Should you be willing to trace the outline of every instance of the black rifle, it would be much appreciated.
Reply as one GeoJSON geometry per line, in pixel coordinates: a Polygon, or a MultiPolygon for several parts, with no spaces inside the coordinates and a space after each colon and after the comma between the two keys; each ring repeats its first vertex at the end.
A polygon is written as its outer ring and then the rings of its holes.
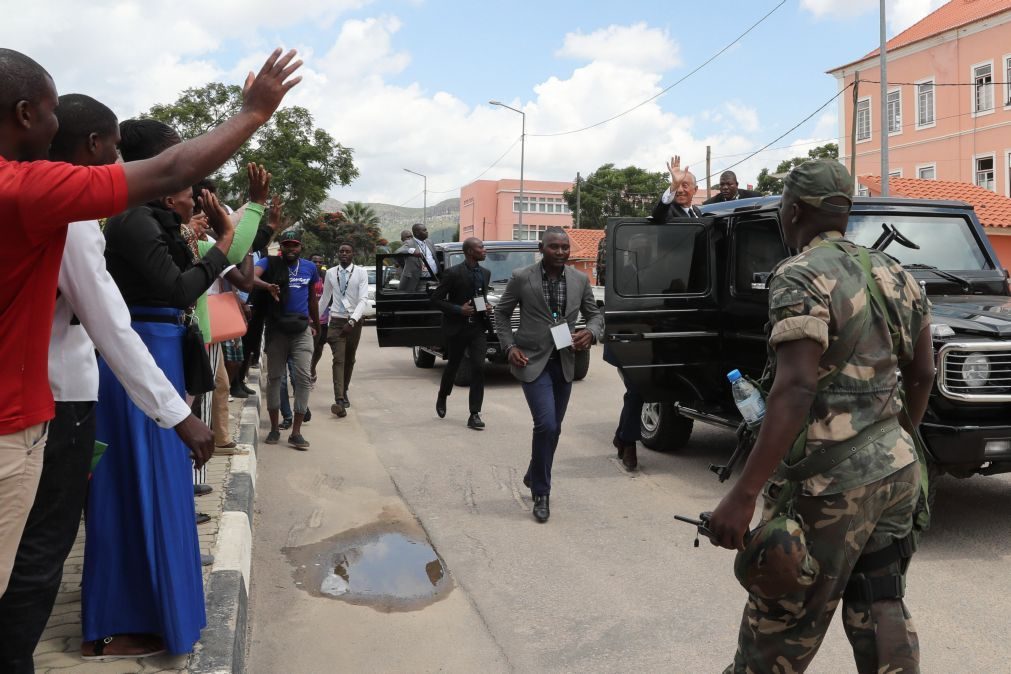
{"type": "Polygon", "coordinates": [[[746,460],[752,449],[757,436],[757,432],[749,428],[743,421],[738,427],[736,432],[738,441],[734,451],[725,465],[711,464],[708,468],[716,474],[720,482],[725,482],[731,475],[736,465],[742,460],[746,460]]]}

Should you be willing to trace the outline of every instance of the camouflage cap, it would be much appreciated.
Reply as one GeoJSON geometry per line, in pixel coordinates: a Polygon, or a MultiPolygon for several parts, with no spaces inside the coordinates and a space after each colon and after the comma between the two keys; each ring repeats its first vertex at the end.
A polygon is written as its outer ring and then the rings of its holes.
{"type": "Polygon", "coordinates": [[[298,232],[294,230],[290,230],[288,231],[282,232],[278,238],[278,242],[282,244],[288,243],[297,244],[301,244],[298,232]]]}
{"type": "Polygon", "coordinates": [[[813,584],[819,573],[819,563],[809,554],[802,525],[795,519],[785,515],[780,515],[756,529],[746,544],[745,549],[737,553],[734,565],[735,577],[748,592],[764,599],[774,599],[802,591],[813,584]]]}
{"type": "Polygon", "coordinates": [[[848,213],[852,205],[853,180],[846,168],[839,161],[828,159],[807,161],[791,170],[784,178],[784,191],[789,190],[791,194],[800,200],[816,208],[833,213],[848,213]],[[850,204],[845,206],[839,204],[825,203],[825,200],[834,197],[844,197],[850,204]]]}

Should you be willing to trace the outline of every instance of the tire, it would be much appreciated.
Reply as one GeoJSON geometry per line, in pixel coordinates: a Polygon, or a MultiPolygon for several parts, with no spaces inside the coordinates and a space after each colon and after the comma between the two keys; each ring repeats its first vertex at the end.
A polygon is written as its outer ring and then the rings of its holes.
{"type": "Polygon", "coordinates": [[[676,451],[684,447],[690,438],[693,427],[693,420],[681,416],[676,413],[672,403],[665,402],[661,403],[647,403],[643,405],[640,421],[641,441],[644,446],[655,451],[666,452],[676,451]]]}
{"type": "Polygon", "coordinates": [[[574,381],[581,381],[587,376],[590,365],[590,353],[589,349],[584,351],[578,351],[575,353],[574,374],[574,381]]]}
{"type": "Polygon", "coordinates": [[[454,385],[460,387],[469,387],[472,380],[472,367],[469,357],[466,354],[458,369],[454,381],[454,385]]]}
{"type": "Polygon", "coordinates": [[[433,368],[435,363],[435,355],[427,351],[423,351],[421,347],[415,346],[413,349],[413,359],[416,367],[426,369],[433,368]]]}

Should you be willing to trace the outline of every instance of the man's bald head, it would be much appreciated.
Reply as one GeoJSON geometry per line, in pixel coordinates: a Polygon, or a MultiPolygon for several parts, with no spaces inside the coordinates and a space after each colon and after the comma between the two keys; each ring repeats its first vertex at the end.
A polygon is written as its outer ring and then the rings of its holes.
{"type": "Polygon", "coordinates": [[[58,128],[55,110],[58,104],[56,89],[52,78],[44,68],[28,56],[10,49],[0,48],[0,131],[0,152],[9,159],[24,160],[46,159],[50,143],[58,128]]]}

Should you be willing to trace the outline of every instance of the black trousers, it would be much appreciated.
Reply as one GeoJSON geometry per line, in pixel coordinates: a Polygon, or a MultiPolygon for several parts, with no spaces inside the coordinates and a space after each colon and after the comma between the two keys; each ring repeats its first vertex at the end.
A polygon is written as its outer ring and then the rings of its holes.
{"type": "Polygon", "coordinates": [[[8,588],[0,600],[0,672],[17,674],[34,672],[33,654],[50,616],[61,584],[64,563],[76,539],[87,492],[88,478],[95,441],[95,402],[56,402],[56,417],[50,423],[39,487],[17,553],[8,588]]]}
{"type": "Polygon", "coordinates": [[[465,357],[469,358],[471,369],[471,378],[469,404],[471,414],[477,414],[481,412],[484,394],[484,363],[487,347],[487,336],[482,322],[476,322],[468,325],[455,335],[447,337],[448,363],[443,372],[440,389],[440,395],[449,396],[452,391],[458,370],[465,357]]]}

